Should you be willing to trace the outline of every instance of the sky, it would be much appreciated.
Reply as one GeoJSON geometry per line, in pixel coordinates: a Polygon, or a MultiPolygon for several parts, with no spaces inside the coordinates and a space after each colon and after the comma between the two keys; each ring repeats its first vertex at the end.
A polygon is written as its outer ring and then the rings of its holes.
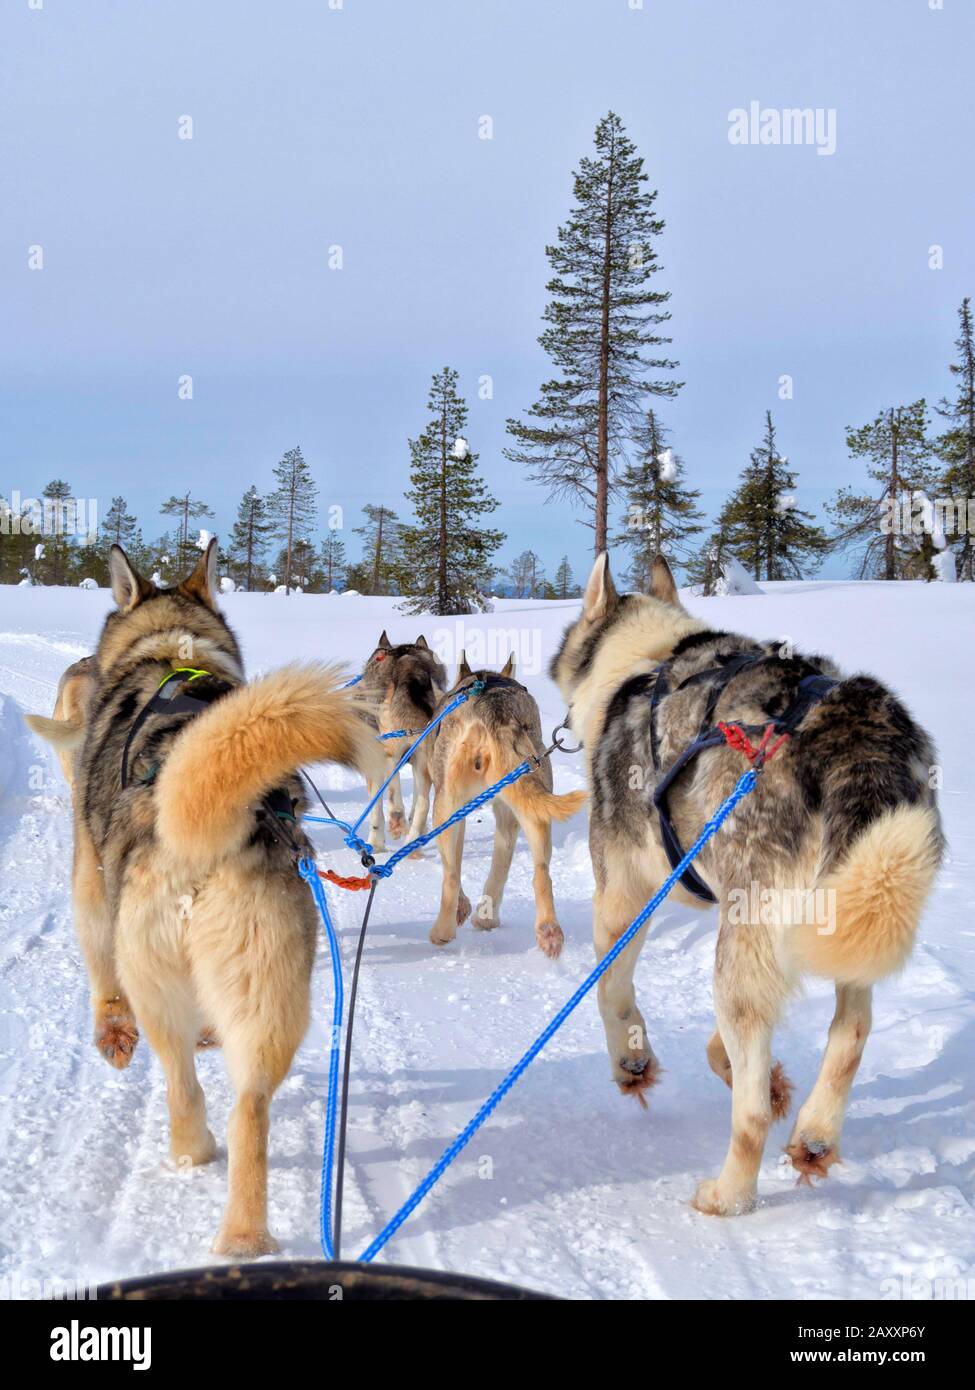
{"type": "Polygon", "coordinates": [[[591,536],[569,504],[552,502],[503,457],[506,418],[523,414],[552,370],[538,342],[549,269],[544,250],[571,207],[572,171],[590,149],[597,119],[615,109],[643,158],[666,227],[657,244],[683,392],[661,410],[689,476],[712,515],[733,485],[772,408],[782,450],[798,473],[797,502],[813,511],[861,470],[846,454],[844,431],[891,405],[947,392],[959,301],[974,291],[971,79],[975,5],[964,0],[442,0],[6,0],[0,19],[0,166],[4,212],[0,222],[0,494],[30,496],[58,475],[104,510],[121,492],[151,538],[167,528],[158,505],[189,486],[217,511],[210,528],[226,535],[245,488],[270,489],[273,463],[298,443],[319,484],[322,522],[338,506],[348,534],[368,501],[383,501],[407,516],[408,439],[424,428],[430,375],[449,363],[470,406],[468,437],[501,508],[491,520],[508,533],[501,560],[533,547],[551,575],[565,552],[580,577],[589,568],[591,536]],[[732,144],[730,114],[757,101],[761,109],[813,108],[835,124],[835,152],[820,155],[815,144],[732,144]],[[792,377],[792,399],[780,399],[782,376],[792,377]]]}

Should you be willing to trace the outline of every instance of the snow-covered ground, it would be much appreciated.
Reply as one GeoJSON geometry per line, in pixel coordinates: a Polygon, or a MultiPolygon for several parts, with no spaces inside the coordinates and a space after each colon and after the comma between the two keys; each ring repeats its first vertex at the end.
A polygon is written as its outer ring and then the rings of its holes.
{"type": "MultiPolygon", "coordinates": [[[[718,1172],[728,1137],[729,1094],[707,1069],[704,1047],[712,1027],[713,916],[667,905],[659,912],[636,974],[639,995],[665,1074],[645,1113],[611,1085],[595,1003],[585,1002],[385,1252],[389,1260],[487,1275],[576,1298],[883,1298],[898,1292],[902,1281],[975,1274],[975,1215],[972,1208],[975,1071],[975,831],[971,771],[974,591],[971,586],[816,582],[771,585],[763,595],[687,601],[716,624],[830,653],[849,669],[870,669],[899,691],[936,738],[944,764],[943,806],[951,854],[910,966],[878,990],[874,1030],[852,1096],[841,1163],[818,1189],[799,1188],[780,1154],[788,1128],[774,1128],[761,1175],[759,1210],[735,1221],[704,1217],[687,1205],[698,1179],[718,1172]]],[[[112,1072],[91,1046],[85,977],[70,923],[70,801],[55,760],[22,726],[20,710],[50,712],[60,671],[91,647],[109,600],[107,592],[0,587],[0,1152],[0,1288],[24,1278],[95,1279],[207,1262],[227,1179],[225,1146],[215,1164],[183,1174],[168,1162],[163,1074],[143,1040],[128,1071],[112,1072]]],[[[557,829],[552,873],[567,947],[557,964],[533,946],[530,860],[520,841],[499,932],[462,928],[454,945],[438,952],[427,942],[440,884],[439,857],[407,861],[378,892],[361,982],[351,1109],[345,1251],[358,1254],[589,968],[591,880],[584,816],[557,829]]],[[[498,602],[495,613],[464,620],[404,619],[389,599],[229,595],[223,601],[252,673],[296,657],[342,658],[356,669],[385,625],[393,641],[413,639],[421,629],[454,660],[463,636],[481,662],[516,644],[522,677],[540,700],[546,732],[564,713],[543,668],[575,603],[498,602]]],[[[271,1225],[288,1256],[315,1256],[329,986],[321,954],[314,979],[315,1021],[271,1112],[271,1225]]],[[[801,1093],[811,1087],[831,1014],[831,989],[817,982],[790,1007],[775,1048],[801,1093]]],[[[222,1137],[231,1098],[219,1051],[198,1059],[215,1133],[222,1137]]],[[[489,813],[469,826],[464,876],[472,897],[486,874],[493,821],[489,813]]],[[[319,779],[340,816],[359,808],[364,794],[350,774],[326,768],[319,779]]],[[[348,964],[363,903],[359,894],[331,895],[348,964]]],[[[354,873],[357,864],[330,830],[318,834],[322,861],[354,873]]],[[[580,760],[556,758],[556,789],[581,785],[580,760]]]]}

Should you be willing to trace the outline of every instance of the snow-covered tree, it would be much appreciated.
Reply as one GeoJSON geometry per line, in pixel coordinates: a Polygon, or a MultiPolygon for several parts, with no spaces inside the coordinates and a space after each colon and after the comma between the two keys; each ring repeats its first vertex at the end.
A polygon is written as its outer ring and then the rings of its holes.
{"type": "Polygon", "coordinates": [[[668,432],[663,428],[655,411],[650,409],[632,434],[636,453],[620,474],[620,488],[626,504],[621,531],[615,539],[629,550],[630,562],[625,577],[632,589],[648,593],[654,556],[662,553],[671,561],[686,563],[690,552],[689,541],[703,531],[703,513],[696,505],[701,493],[686,486],[682,462],[668,443],[668,432]]]}
{"type": "Polygon", "coordinates": [[[410,489],[406,494],[415,514],[415,524],[402,526],[401,539],[410,588],[415,597],[409,600],[404,611],[431,611],[441,615],[470,612],[483,606],[481,589],[486,586],[491,572],[491,557],[505,538],[503,533],[485,526],[485,519],[499,506],[476,471],[477,455],[470,450],[466,439],[467,405],[457,392],[458,373],[447,366],[433,377],[428,405],[432,417],[423,433],[409,444],[411,456],[410,489]]]}
{"type": "Polygon", "coordinates": [[[565,496],[583,504],[592,521],[596,554],[607,547],[609,503],[615,472],[645,396],[674,397],[680,386],[669,377],[678,364],[662,352],[671,340],[660,331],[671,317],[666,309],[669,294],[654,287],[659,268],[654,243],[665,225],[654,209],[657,193],[648,189],[642,161],[617,115],[611,112],[596,125],[594,157],[583,157],[574,178],[574,203],[567,222],[558,231],[556,244],[545,249],[555,275],[546,288],[552,297],[543,315],[547,325],[538,340],[554,363],[558,376],[542,385],[540,399],[528,410],[526,421],[507,421],[514,443],[505,451],[507,458],[526,467],[531,478],[543,484],[552,496],[565,496]]]}

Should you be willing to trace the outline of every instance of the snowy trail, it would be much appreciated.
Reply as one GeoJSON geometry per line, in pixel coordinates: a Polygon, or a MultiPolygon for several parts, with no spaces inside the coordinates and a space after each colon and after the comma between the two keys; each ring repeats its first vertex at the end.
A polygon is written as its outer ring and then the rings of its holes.
{"type": "MultiPolygon", "coordinates": [[[[968,768],[966,690],[970,690],[972,598],[962,586],[824,584],[775,586],[757,597],[690,602],[717,623],[766,636],[778,632],[813,650],[829,650],[849,669],[870,668],[901,691],[937,738],[945,768],[943,802],[952,854],[909,969],[877,990],[874,1030],[852,1096],[841,1164],[817,1190],[799,1189],[779,1154],[788,1126],[774,1128],[761,1174],[759,1210],[734,1222],[704,1218],[687,1206],[697,1179],[717,1172],[727,1140],[729,1095],[708,1071],[703,1050],[712,1028],[713,918],[664,906],[637,969],[638,992],[666,1073],[645,1114],[610,1085],[595,1005],[584,1003],[385,1252],[385,1258],[503,1278],[577,1298],[883,1298],[905,1278],[975,1277],[975,1066],[975,825],[968,768]]],[[[207,1262],[226,1186],[225,1128],[231,1097],[219,1051],[199,1056],[199,1069],[221,1154],[212,1166],[179,1172],[166,1157],[166,1109],[161,1070],[143,1041],[126,1073],[113,1073],[91,1047],[86,984],[69,917],[70,808],[56,759],[24,729],[19,710],[49,711],[63,666],[91,648],[108,595],[0,589],[0,923],[0,1275],[92,1279],[207,1262]]],[[[364,961],[357,1017],[343,1252],[357,1256],[590,968],[589,918],[592,884],[583,816],[556,829],[553,877],[567,947],[559,963],[545,961],[533,946],[530,860],[520,841],[497,933],[462,928],[453,946],[437,952],[426,941],[439,890],[439,857],[407,862],[378,890],[364,961]]],[[[271,1224],[288,1256],[315,1256],[330,985],[322,952],[313,982],[313,1024],[271,1113],[271,1224]]],[[[253,671],[317,649],[357,663],[384,624],[395,642],[417,635],[388,599],[275,599],[233,595],[225,604],[253,671]]],[[[790,1007],[775,1044],[800,1097],[812,1085],[831,1012],[831,990],[818,982],[790,1007]]],[[[504,632],[546,660],[566,617],[565,606],[519,603],[470,623],[464,639],[504,632]]],[[[487,871],[493,820],[488,812],[468,830],[463,880],[473,899],[487,871]]],[[[349,976],[365,895],[331,893],[349,976]]],[[[340,816],[361,806],[361,790],[350,775],[329,767],[317,779],[340,816]]],[[[561,717],[557,694],[541,674],[526,674],[549,730],[561,717]]],[[[323,861],[351,870],[355,863],[325,829],[315,833],[323,861]]],[[[557,759],[557,790],[579,785],[579,762],[557,759]]]]}

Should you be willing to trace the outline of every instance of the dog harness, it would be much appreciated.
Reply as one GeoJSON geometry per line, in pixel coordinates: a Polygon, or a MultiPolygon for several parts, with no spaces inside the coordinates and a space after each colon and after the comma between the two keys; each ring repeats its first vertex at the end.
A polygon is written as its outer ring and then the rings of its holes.
{"type": "MultiPolygon", "coordinates": [[[[675,782],[691,762],[705,749],[726,744],[725,732],[713,725],[713,717],[719,698],[733,677],[748,667],[769,658],[768,653],[740,654],[720,667],[712,667],[689,677],[677,686],[676,691],[711,681],[706,706],[697,737],[686,747],[663,773],[654,790],[653,803],[657,813],[661,840],[671,868],[675,869],[684,857],[684,851],[673,824],[669,808],[669,795],[675,782]]],[[[795,697],[783,713],[769,721],[777,734],[791,735],[809,712],[838,682],[813,670],[800,679],[795,697]]],[[[657,720],[661,703],[671,693],[670,682],[671,661],[659,665],[653,675],[650,720],[650,745],[654,771],[660,772],[657,720]]],[[[705,903],[713,904],[718,900],[693,866],[689,864],[679,881],[685,890],[705,903]]],[[[768,725],[741,726],[745,734],[761,734],[768,725]]]]}

